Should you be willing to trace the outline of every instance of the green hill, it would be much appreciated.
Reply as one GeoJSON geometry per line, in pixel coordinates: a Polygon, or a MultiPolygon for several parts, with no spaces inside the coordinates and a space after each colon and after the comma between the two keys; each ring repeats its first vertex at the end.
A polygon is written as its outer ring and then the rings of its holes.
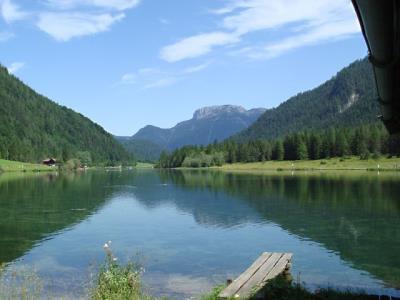
{"type": "Polygon", "coordinates": [[[110,163],[128,161],[132,160],[131,155],[108,133],[101,127],[82,115],[67,108],[59,105],[37,93],[15,77],[9,74],[6,68],[0,66],[0,158],[11,160],[29,162],[37,162],[47,157],[53,157],[64,161],[81,156],[95,163],[110,163]]]}
{"type": "Polygon", "coordinates": [[[372,68],[366,58],[355,62],[343,69],[335,76],[315,89],[299,94],[291,98],[274,109],[269,109],[252,125],[234,137],[236,140],[244,141],[262,138],[270,139],[285,136],[291,133],[312,129],[326,129],[330,127],[348,127],[371,123],[376,121],[379,111],[378,104],[375,100],[377,97],[372,68]]]}
{"type": "Polygon", "coordinates": [[[128,137],[115,137],[124,147],[128,152],[134,155],[135,159],[142,162],[155,162],[159,159],[161,152],[165,149],[153,142],[146,140],[137,139],[133,139],[128,137]]]}

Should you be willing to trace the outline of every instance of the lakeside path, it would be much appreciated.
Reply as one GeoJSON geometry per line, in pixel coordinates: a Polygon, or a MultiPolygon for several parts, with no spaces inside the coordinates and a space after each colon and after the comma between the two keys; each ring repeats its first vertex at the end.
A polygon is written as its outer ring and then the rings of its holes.
{"type": "Polygon", "coordinates": [[[400,171],[400,158],[381,158],[377,159],[361,160],[357,157],[344,158],[336,158],[317,160],[291,161],[272,161],[249,163],[242,163],[226,164],[220,167],[213,167],[209,169],[233,171],[281,171],[304,170],[329,171],[333,170],[348,171],[356,170],[360,171],[364,170],[365,171],[369,170],[374,171],[400,171]]]}

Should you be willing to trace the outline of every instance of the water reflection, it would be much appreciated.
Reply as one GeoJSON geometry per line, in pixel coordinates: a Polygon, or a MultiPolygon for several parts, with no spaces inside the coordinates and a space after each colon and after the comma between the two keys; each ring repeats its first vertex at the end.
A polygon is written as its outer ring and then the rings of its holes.
{"type": "MultiPolygon", "coordinates": [[[[245,215],[253,218],[252,222],[258,222],[261,216],[264,221],[271,221],[278,224],[288,231],[301,237],[321,243],[327,248],[334,251],[357,268],[365,270],[384,280],[389,286],[400,287],[400,258],[398,254],[400,250],[400,190],[399,174],[393,174],[378,178],[374,175],[363,174],[349,175],[344,174],[300,175],[296,176],[280,175],[229,174],[218,172],[186,171],[186,172],[175,171],[161,174],[163,180],[170,181],[184,189],[200,190],[205,188],[215,192],[220,190],[229,195],[244,202],[254,208],[260,214],[256,216],[245,215]]],[[[231,223],[224,218],[213,219],[213,224],[224,226],[231,223]]]]}
{"type": "Polygon", "coordinates": [[[0,175],[0,262],[9,262],[20,257],[37,243],[50,237],[55,234],[66,230],[75,224],[80,222],[101,208],[107,198],[111,196],[111,191],[100,187],[114,181],[114,176],[103,173],[91,173],[84,176],[72,173],[63,175],[53,174],[6,174],[0,175]]]}
{"type": "MultiPolygon", "coordinates": [[[[277,173],[266,175],[225,173],[209,171],[179,171],[159,172],[150,170],[129,172],[96,172],[57,176],[34,176],[18,178],[0,177],[0,261],[35,265],[45,278],[60,278],[61,284],[68,282],[68,286],[60,288],[54,281],[47,282],[45,287],[60,289],[60,295],[71,290],[82,293],[77,287],[85,278],[77,274],[85,273],[93,260],[101,261],[103,257],[101,246],[106,240],[112,239],[122,262],[138,251],[146,256],[145,264],[148,270],[145,279],[155,294],[181,298],[199,294],[215,284],[235,276],[245,268],[263,251],[288,251],[295,253],[294,269],[295,275],[301,272],[301,279],[312,285],[354,286],[379,290],[385,285],[400,288],[400,259],[397,255],[400,249],[400,204],[397,196],[400,191],[400,174],[343,174],[313,174],[303,175],[277,173]]],[[[385,290],[389,293],[396,294],[395,290],[385,290]]]]}

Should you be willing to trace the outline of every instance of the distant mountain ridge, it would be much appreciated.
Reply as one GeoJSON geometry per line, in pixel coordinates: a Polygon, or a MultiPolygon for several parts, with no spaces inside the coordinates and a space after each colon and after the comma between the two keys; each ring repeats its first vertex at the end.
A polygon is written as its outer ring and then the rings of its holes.
{"type": "Polygon", "coordinates": [[[265,109],[259,108],[247,110],[240,106],[228,105],[212,106],[199,109],[194,112],[192,119],[181,122],[172,128],[166,129],[160,128],[155,126],[149,125],[139,130],[136,134],[131,137],[131,140],[149,141],[159,146],[164,149],[172,150],[187,145],[206,145],[212,143],[216,140],[221,141],[239,132],[254,123],[261,114],[265,112],[265,109]]]}
{"type": "Polygon", "coordinates": [[[355,62],[344,68],[329,80],[314,89],[304,92],[292,97],[275,108],[266,110],[262,116],[253,124],[232,138],[238,141],[246,141],[256,139],[272,139],[282,137],[295,132],[312,129],[314,130],[325,129],[331,127],[341,127],[356,126],[376,122],[379,111],[379,107],[376,100],[377,95],[372,67],[366,58],[355,62]]]}

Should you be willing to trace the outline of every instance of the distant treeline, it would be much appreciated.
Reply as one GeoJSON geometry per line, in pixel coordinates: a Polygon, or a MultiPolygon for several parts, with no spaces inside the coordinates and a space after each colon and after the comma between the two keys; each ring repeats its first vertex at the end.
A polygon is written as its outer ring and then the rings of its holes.
{"type": "Polygon", "coordinates": [[[242,143],[232,140],[228,140],[221,143],[216,143],[206,146],[186,146],[176,150],[170,154],[164,152],[161,154],[158,166],[162,168],[191,167],[201,167],[220,166],[225,163],[248,162],[258,162],[274,160],[313,160],[330,158],[334,157],[357,156],[361,159],[376,158],[382,155],[388,155],[395,156],[400,155],[400,138],[389,135],[384,127],[381,123],[375,123],[354,128],[331,128],[320,131],[304,131],[288,135],[284,138],[271,140],[253,140],[248,142],[242,143]]]}

